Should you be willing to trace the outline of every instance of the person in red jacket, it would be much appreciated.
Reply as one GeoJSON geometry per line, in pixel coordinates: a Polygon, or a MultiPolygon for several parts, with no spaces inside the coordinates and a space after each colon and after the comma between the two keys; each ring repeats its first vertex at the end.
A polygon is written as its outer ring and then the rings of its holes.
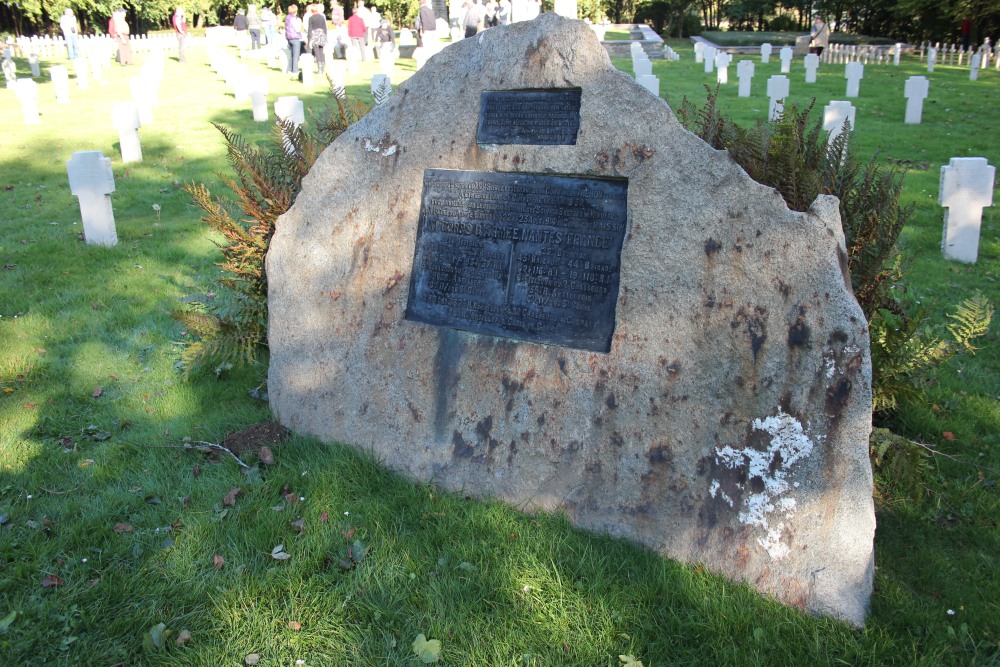
{"type": "Polygon", "coordinates": [[[347,21],[348,27],[348,36],[353,47],[360,51],[363,61],[369,60],[366,44],[367,28],[363,17],[364,3],[360,0],[354,11],[347,21]]]}

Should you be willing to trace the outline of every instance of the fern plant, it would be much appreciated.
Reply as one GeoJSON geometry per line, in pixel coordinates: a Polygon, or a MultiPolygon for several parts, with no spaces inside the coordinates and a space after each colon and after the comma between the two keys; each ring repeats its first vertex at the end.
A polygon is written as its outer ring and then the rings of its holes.
{"type": "Polygon", "coordinates": [[[209,364],[221,368],[228,364],[255,362],[266,345],[267,323],[267,281],[264,261],[279,217],[290,208],[301,188],[301,182],[324,148],[367,111],[368,107],[359,102],[334,98],[336,105],[313,117],[315,132],[310,132],[287,120],[277,119],[270,142],[255,146],[228,128],[216,124],[226,141],[228,161],[234,175],[218,175],[232,195],[225,198],[213,195],[205,184],[188,184],[186,189],[204,214],[203,221],[225,238],[219,246],[223,256],[219,297],[210,303],[197,297],[188,300],[185,308],[175,311],[175,316],[186,325],[189,335],[181,355],[181,363],[186,373],[209,364]]]}

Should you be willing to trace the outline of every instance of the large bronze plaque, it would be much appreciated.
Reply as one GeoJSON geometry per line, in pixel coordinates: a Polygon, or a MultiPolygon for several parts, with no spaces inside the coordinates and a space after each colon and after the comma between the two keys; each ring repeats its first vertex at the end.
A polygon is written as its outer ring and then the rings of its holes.
{"type": "Polygon", "coordinates": [[[423,190],[406,315],[409,320],[511,338],[602,352],[610,351],[619,285],[620,255],[626,228],[628,180],[490,172],[429,169],[424,172],[423,190]]]}
{"type": "Polygon", "coordinates": [[[486,91],[481,96],[480,115],[477,133],[477,142],[483,144],[570,145],[575,145],[580,125],[581,90],[577,89],[486,91]]]}

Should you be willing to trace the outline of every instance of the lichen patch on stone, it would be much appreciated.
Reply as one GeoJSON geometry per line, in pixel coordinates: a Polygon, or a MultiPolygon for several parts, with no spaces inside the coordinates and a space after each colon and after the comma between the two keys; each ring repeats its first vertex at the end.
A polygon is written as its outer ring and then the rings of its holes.
{"type": "MultiPolygon", "coordinates": [[[[773,559],[781,559],[789,553],[789,547],[782,540],[787,521],[794,516],[796,500],[785,495],[799,484],[787,480],[794,466],[812,453],[814,443],[798,420],[780,410],[776,415],[754,420],[752,430],[759,433],[767,443],[766,450],[749,446],[739,449],[727,445],[717,449],[715,455],[717,466],[736,471],[742,468],[749,487],[755,491],[744,498],[737,518],[742,524],[758,528],[765,533],[756,540],[773,559]]],[[[723,492],[719,480],[713,479],[708,490],[712,498],[720,496],[733,507],[733,500],[723,492]]]]}

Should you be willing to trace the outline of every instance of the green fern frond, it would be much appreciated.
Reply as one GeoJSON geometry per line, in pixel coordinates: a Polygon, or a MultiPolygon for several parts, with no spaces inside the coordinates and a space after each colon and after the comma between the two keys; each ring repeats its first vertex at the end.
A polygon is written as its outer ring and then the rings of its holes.
{"type": "Polygon", "coordinates": [[[994,312],[994,305],[978,290],[975,295],[958,305],[955,312],[946,315],[956,323],[946,326],[956,343],[970,353],[974,353],[977,348],[970,344],[972,340],[985,336],[988,332],[994,312]]]}

